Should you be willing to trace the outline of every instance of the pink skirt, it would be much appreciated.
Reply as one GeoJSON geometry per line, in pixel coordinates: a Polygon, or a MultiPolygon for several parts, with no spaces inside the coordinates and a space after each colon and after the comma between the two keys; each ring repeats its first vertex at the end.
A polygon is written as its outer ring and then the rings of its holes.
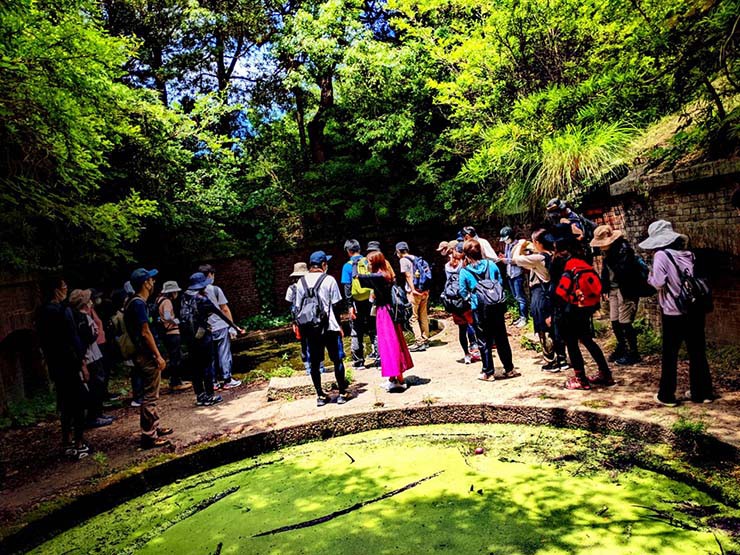
{"type": "Polygon", "coordinates": [[[387,306],[382,306],[377,308],[376,323],[378,350],[381,362],[381,375],[385,377],[393,377],[402,375],[406,371],[414,367],[400,324],[394,323],[391,317],[387,306]]]}

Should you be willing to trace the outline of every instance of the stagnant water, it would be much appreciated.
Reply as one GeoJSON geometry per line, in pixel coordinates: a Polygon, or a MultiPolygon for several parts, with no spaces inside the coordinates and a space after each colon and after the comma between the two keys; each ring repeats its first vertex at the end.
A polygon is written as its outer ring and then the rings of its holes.
{"type": "Polygon", "coordinates": [[[448,425],[376,431],[291,447],[201,473],[129,501],[66,532],[36,549],[33,553],[268,554],[310,553],[361,554],[399,553],[590,554],[704,554],[737,549],[732,540],[711,526],[711,519],[732,510],[690,486],[628,464],[615,454],[622,439],[579,431],[508,425],[448,425]]]}

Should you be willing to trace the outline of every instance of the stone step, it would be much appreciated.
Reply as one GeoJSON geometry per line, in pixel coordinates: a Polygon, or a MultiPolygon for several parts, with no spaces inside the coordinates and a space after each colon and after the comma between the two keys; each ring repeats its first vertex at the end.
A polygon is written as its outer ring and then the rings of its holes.
{"type": "MultiPolygon", "coordinates": [[[[274,377],[270,379],[267,391],[267,397],[268,401],[280,399],[291,399],[302,397],[314,396],[316,393],[310,376],[306,374],[301,374],[290,377],[274,377]]],[[[327,392],[333,389],[338,389],[333,370],[333,366],[328,366],[323,374],[321,374],[322,388],[327,392]]]]}

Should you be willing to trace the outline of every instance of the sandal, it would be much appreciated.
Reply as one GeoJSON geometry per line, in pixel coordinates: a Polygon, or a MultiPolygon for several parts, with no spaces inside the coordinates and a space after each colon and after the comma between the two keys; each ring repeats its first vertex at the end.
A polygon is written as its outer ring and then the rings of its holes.
{"type": "Polygon", "coordinates": [[[491,382],[495,381],[495,377],[493,373],[491,374],[481,373],[478,378],[478,380],[482,381],[491,382]]]}
{"type": "Polygon", "coordinates": [[[565,386],[564,384],[565,389],[572,390],[590,390],[591,388],[588,382],[585,383],[575,377],[571,377],[566,381],[565,386]]]}

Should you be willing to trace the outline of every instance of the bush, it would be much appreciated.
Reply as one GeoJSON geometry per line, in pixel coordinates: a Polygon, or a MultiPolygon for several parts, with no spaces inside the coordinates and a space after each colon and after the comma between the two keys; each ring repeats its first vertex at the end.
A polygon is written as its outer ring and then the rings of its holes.
{"type": "Polygon", "coordinates": [[[637,318],[633,324],[638,336],[638,344],[639,352],[643,355],[661,354],[662,346],[662,337],[650,324],[646,318],[637,318]]]}
{"type": "Polygon", "coordinates": [[[26,400],[8,403],[8,414],[4,417],[0,419],[0,429],[12,427],[22,427],[35,425],[37,422],[48,420],[56,417],[56,402],[53,392],[45,392],[26,400]]]}
{"type": "Polygon", "coordinates": [[[245,318],[239,322],[240,327],[241,327],[248,331],[263,330],[273,329],[282,327],[292,324],[292,319],[290,314],[277,315],[265,314],[258,314],[245,318]]]}

